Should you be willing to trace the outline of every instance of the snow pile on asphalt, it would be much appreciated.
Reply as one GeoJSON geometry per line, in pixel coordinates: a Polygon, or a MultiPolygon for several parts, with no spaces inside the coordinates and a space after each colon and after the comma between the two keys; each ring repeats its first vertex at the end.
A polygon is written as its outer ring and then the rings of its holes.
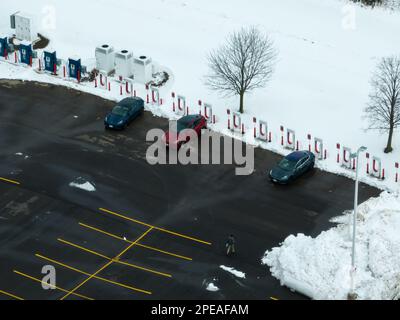
{"type": "Polygon", "coordinates": [[[219,288],[212,283],[211,283],[207,286],[206,290],[208,291],[215,292],[219,291],[219,288]]]}
{"type": "Polygon", "coordinates": [[[221,269],[230,273],[236,276],[236,277],[245,279],[246,277],[245,273],[242,272],[237,270],[232,267],[228,267],[223,265],[220,266],[221,269]]]}
{"type": "MultiPolygon", "coordinates": [[[[270,267],[272,275],[281,281],[281,285],[286,285],[315,299],[346,299],[351,283],[350,279],[352,243],[351,239],[352,213],[333,219],[340,224],[326,232],[321,233],[318,237],[314,239],[303,234],[289,236],[280,247],[266,252],[262,262],[270,267]]],[[[359,206],[357,221],[357,234],[355,286],[359,299],[392,299],[400,294],[400,199],[399,194],[391,194],[384,191],[380,197],[371,199],[359,206]]]]}
{"type": "Polygon", "coordinates": [[[70,183],[69,186],[72,187],[78,188],[89,192],[93,192],[97,190],[96,189],[95,186],[91,183],[87,181],[83,181],[82,178],[79,178],[75,181],[70,183]]]}

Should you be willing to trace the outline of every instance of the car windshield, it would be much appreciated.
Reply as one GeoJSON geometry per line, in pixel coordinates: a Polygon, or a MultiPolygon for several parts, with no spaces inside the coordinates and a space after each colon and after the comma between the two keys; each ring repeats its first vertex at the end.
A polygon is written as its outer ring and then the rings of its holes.
{"type": "Polygon", "coordinates": [[[297,162],[291,161],[285,158],[279,163],[279,167],[284,170],[290,171],[294,169],[296,165],[297,162]]]}
{"type": "Polygon", "coordinates": [[[126,116],[128,112],[128,109],[125,107],[124,107],[117,105],[112,111],[113,114],[115,115],[122,116],[126,116]]]}

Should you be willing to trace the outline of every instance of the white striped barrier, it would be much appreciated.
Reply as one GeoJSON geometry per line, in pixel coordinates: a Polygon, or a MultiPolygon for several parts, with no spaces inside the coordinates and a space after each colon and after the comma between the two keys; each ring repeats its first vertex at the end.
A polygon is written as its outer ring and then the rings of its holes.
{"type": "Polygon", "coordinates": [[[324,148],[323,140],[319,138],[314,138],[314,152],[317,157],[318,160],[323,160],[327,158],[327,152],[324,148]]]}
{"type": "Polygon", "coordinates": [[[352,154],[351,149],[347,147],[343,147],[342,150],[342,157],[341,166],[348,169],[355,169],[355,161],[352,161],[351,154],[352,154]]]}
{"type": "MultiPolygon", "coordinates": [[[[106,73],[99,71],[98,80],[96,76],[95,81],[95,85],[96,89],[98,87],[102,89],[110,91],[111,89],[111,85],[107,76],[106,73]]],[[[64,67],[64,78],[65,76],[65,65],[64,67]]]]}
{"type": "Polygon", "coordinates": [[[282,126],[280,127],[281,135],[281,146],[285,148],[291,150],[299,149],[299,145],[298,141],[296,144],[296,135],[294,130],[290,129],[286,129],[286,132],[284,126],[282,126]]]}
{"type": "Polygon", "coordinates": [[[181,95],[177,95],[177,105],[176,114],[184,116],[186,113],[186,116],[189,112],[188,108],[186,104],[186,99],[185,97],[181,95]]]}
{"type": "Polygon", "coordinates": [[[123,96],[123,95],[136,96],[136,93],[134,89],[133,80],[128,78],[122,79],[122,77],[120,77],[120,95],[123,96]]]}
{"type": "Polygon", "coordinates": [[[371,169],[370,176],[380,179],[383,177],[382,163],[380,158],[373,156],[372,159],[372,164],[371,169]]]}
{"type": "Polygon", "coordinates": [[[265,142],[271,142],[271,134],[268,130],[268,126],[267,122],[261,120],[257,121],[257,120],[254,116],[253,120],[254,126],[254,138],[265,142]]]}
{"type": "Polygon", "coordinates": [[[242,121],[241,113],[239,112],[234,111],[232,114],[232,125],[233,123],[232,130],[234,132],[238,132],[242,134],[244,134],[244,124],[242,121]]]}
{"type": "Polygon", "coordinates": [[[202,114],[208,123],[214,124],[216,123],[216,119],[214,113],[213,115],[213,110],[212,105],[205,103],[204,104],[203,108],[204,112],[203,115],[200,111],[200,114],[202,114]]]}
{"type": "Polygon", "coordinates": [[[152,87],[151,88],[151,103],[152,105],[157,104],[155,105],[159,106],[163,103],[162,102],[160,98],[160,93],[158,88],[152,87]]]}

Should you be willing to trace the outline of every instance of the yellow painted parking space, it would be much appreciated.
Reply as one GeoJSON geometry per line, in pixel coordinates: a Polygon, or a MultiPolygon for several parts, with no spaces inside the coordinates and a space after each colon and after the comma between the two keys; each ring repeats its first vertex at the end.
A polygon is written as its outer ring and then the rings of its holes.
{"type": "Polygon", "coordinates": [[[179,237],[194,241],[200,243],[208,245],[212,245],[212,243],[202,240],[189,236],[179,233],[162,228],[155,226],[149,224],[129,217],[103,208],[99,208],[99,210],[105,213],[107,213],[132,222],[149,227],[153,228],[159,231],[163,232],[179,237]]]}
{"type": "Polygon", "coordinates": [[[270,300],[279,301],[279,299],[274,297],[270,297],[270,300]]]}
{"type": "Polygon", "coordinates": [[[108,262],[108,263],[93,274],[83,271],[63,263],[36,253],[37,257],[44,260],[48,261],[61,266],[78,273],[83,274],[89,277],[89,278],[72,290],[65,296],[61,299],[63,300],[64,299],[76,291],[80,287],[85,283],[92,278],[93,278],[109,283],[125,288],[129,289],[136,292],[140,292],[146,294],[153,294],[149,291],[137,288],[107,279],[98,276],[96,275],[100,272],[112,263],[113,262],[108,262]]]}
{"type": "MultiPolygon", "coordinates": [[[[46,283],[39,279],[29,275],[16,270],[13,270],[13,272],[21,276],[29,279],[39,283],[44,284],[48,286],[63,292],[67,293],[71,292],[67,290],[57,286],[46,283]]],[[[88,300],[93,300],[95,299],[76,293],[70,293],[78,297],[88,300]]]]}
{"type": "MultiPolygon", "coordinates": [[[[112,261],[110,261],[103,266],[94,273],[93,274],[83,273],[87,275],[88,275],[88,278],[86,279],[73,289],[71,292],[74,292],[90,280],[90,279],[95,278],[101,280],[119,285],[124,287],[131,288],[132,290],[148,294],[153,294],[149,291],[148,291],[124,285],[119,283],[113,282],[107,279],[98,277],[97,274],[104,270],[105,269],[112,264],[114,260],[119,260],[124,253],[126,252],[149,233],[153,228],[150,228],[140,236],[135,242],[131,244],[114,258],[112,261]]],[[[61,300],[63,300],[69,296],[71,294],[68,294],[61,298],[61,300]]],[[[80,270],[73,268],[77,271],[82,273],[80,270]]]]}
{"type": "Polygon", "coordinates": [[[20,183],[16,181],[12,180],[2,177],[0,177],[0,180],[6,182],[17,185],[20,185],[20,183]]]}
{"type": "Polygon", "coordinates": [[[147,249],[150,250],[158,252],[175,257],[186,260],[191,261],[192,261],[192,258],[191,258],[184,256],[173,253],[156,248],[138,243],[137,242],[136,246],[142,247],[147,249]]]}
{"type": "Polygon", "coordinates": [[[5,291],[1,290],[0,289],[0,294],[2,294],[17,300],[24,300],[24,299],[20,297],[5,291]]]}
{"type": "Polygon", "coordinates": [[[94,255],[98,256],[118,264],[129,266],[129,267],[141,270],[155,274],[162,276],[171,278],[173,276],[172,275],[161,272],[151,269],[140,266],[126,262],[121,261],[118,259],[111,258],[105,255],[78,245],[68,241],[61,239],[57,239],[58,241],[62,243],[94,255]]]}
{"type": "MultiPolygon", "coordinates": [[[[185,260],[192,261],[192,258],[181,255],[163,250],[149,246],[136,242],[136,244],[134,245],[144,248],[161,253],[185,260]]],[[[90,230],[95,231],[97,232],[122,241],[129,243],[135,243],[124,238],[111,233],[103,230],[83,223],[79,223],[79,225],[90,230]]]]}

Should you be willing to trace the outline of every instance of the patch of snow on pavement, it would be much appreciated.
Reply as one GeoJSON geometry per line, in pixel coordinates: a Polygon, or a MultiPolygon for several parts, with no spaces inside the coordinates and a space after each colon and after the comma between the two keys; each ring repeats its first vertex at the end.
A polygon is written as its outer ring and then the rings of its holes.
{"type": "Polygon", "coordinates": [[[219,288],[212,283],[211,283],[207,286],[206,290],[213,292],[215,292],[219,291],[219,288]]]}
{"type": "MultiPolygon", "coordinates": [[[[351,238],[352,214],[335,219],[340,224],[314,238],[301,234],[289,236],[279,247],[266,252],[262,262],[270,267],[272,275],[281,281],[281,283],[314,299],[346,299],[350,288],[351,281],[350,277],[352,244],[351,238]]],[[[355,289],[359,299],[371,299],[388,300],[400,295],[400,194],[391,194],[384,191],[380,197],[371,199],[359,206],[357,226],[355,289]]]]}
{"type": "Polygon", "coordinates": [[[93,192],[96,191],[96,187],[95,189],[94,185],[87,181],[85,182],[81,181],[81,177],[80,179],[79,177],[78,182],[72,182],[68,185],[71,187],[73,187],[81,189],[89,192],[93,192]]]}
{"type": "Polygon", "coordinates": [[[245,273],[242,272],[234,269],[235,268],[224,266],[225,265],[221,265],[220,268],[236,276],[236,277],[245,279],[246,277],[245,273]]]}

